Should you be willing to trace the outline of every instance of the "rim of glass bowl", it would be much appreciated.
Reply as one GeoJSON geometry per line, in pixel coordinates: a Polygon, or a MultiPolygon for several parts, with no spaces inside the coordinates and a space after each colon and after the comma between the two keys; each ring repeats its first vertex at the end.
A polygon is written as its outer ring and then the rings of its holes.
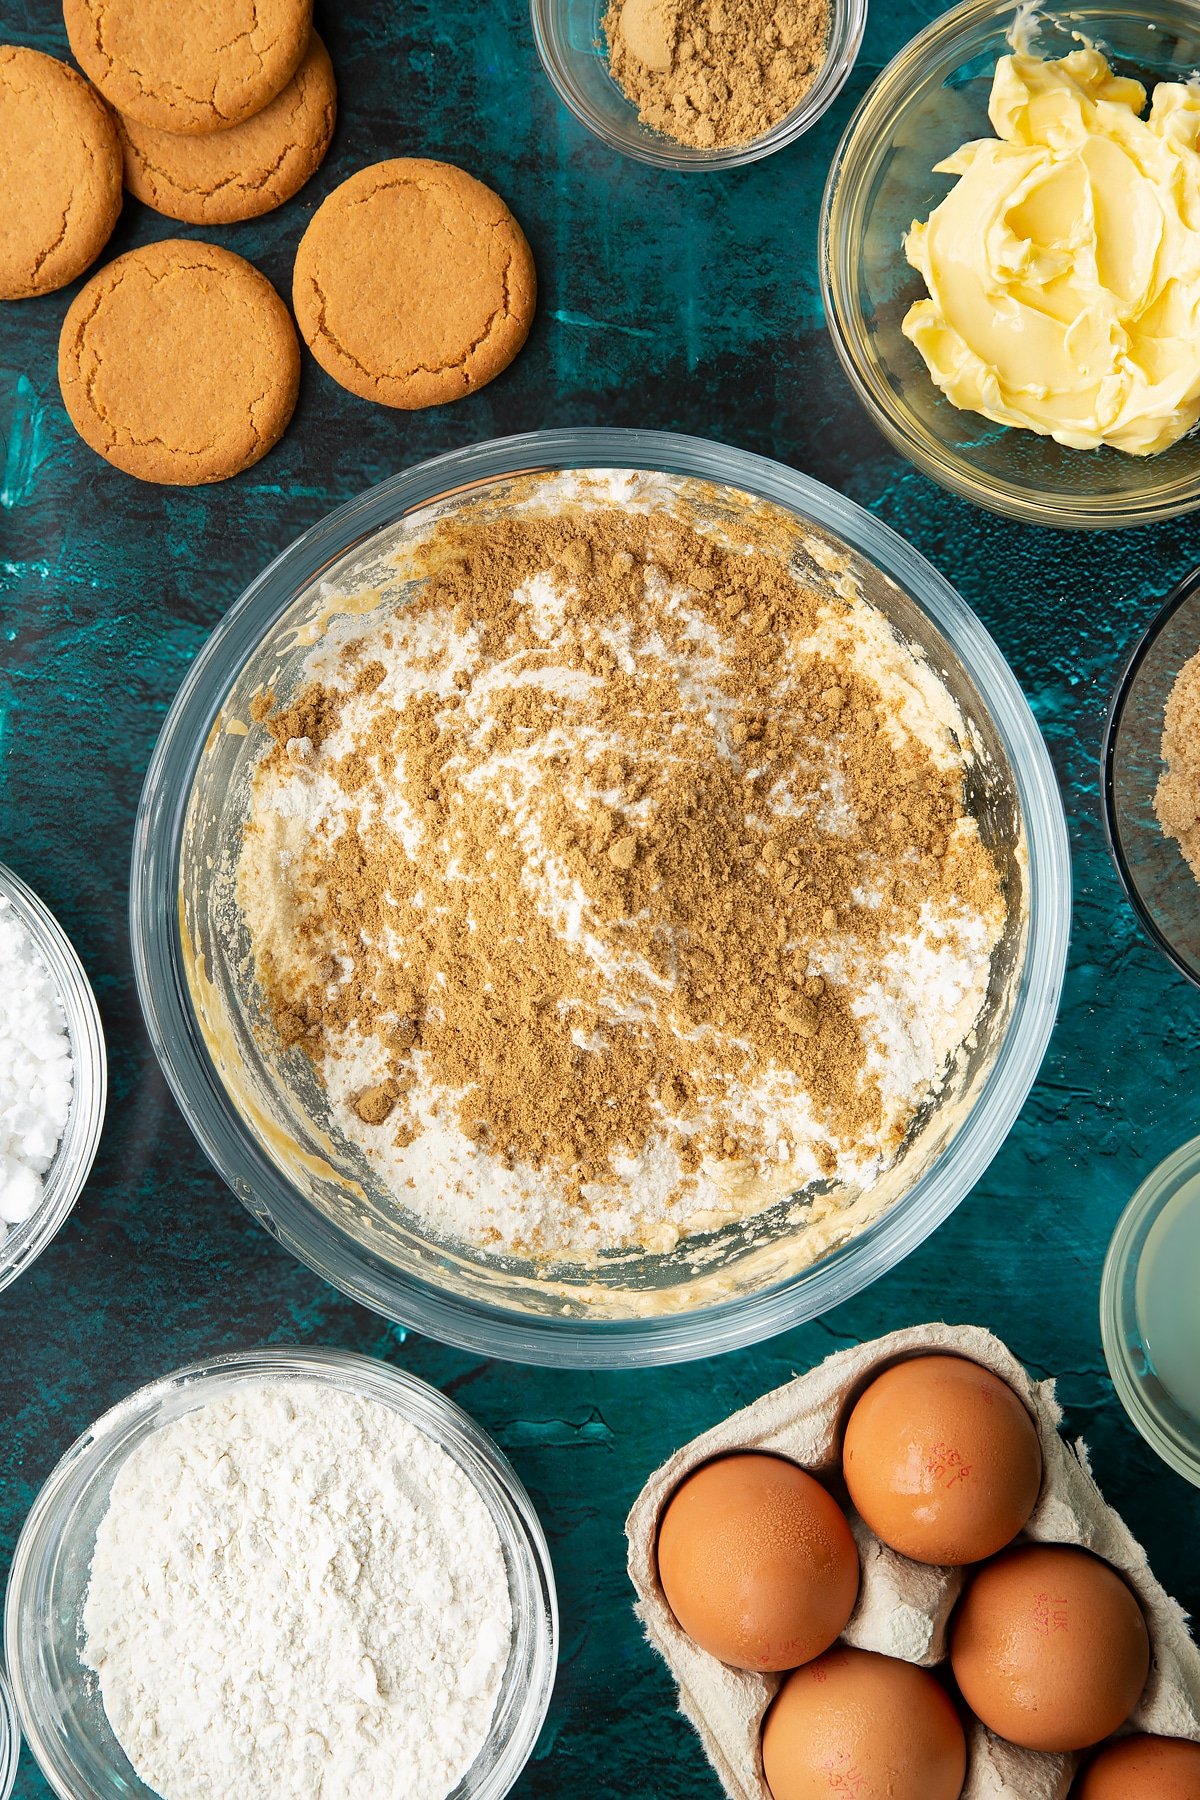
{"type": "Polygon", "coordinates": [[[149,1435],[162,1413],[170,1419],[241,1384],[313,1379],[389,1405],[444,1447],[488,1500],[510,1565],[514,1604],[513,1656],[521,1653],[524,1670],[506,1708],[509,1737],[476,1786],[465,1777],[449,1800],[503,1800],[531,1756],[549,1707],[557,1665],[558,1619],[555,1579],[544,1531],[525,1488],[497,1446],[466,1413],[431,1384],[375,1358],[323,1347],[259,1348],[194,1362],[146,1385],[105,1412],[67,1451],[41,1488],[14,1548],[5,1612],[5,1648],[17,1713],[30,1751],[60,1800],[109,1800],[128,1789],[121,1776],[97,1790],[81,1766],[59,1718],[43,1652],[48,1636],[63,1625],[49,1606],[47,1590],[80,1499],[103,1469],[109,1483],[129,1452],[149,1435]]]}
{"type": "Polygon", "coordinates": [[[227,613],[195,660],[167,716],[148,769],[135,827],[131,891],[134,970],[149,1034],[169,1084],[203,1150],[246,1206],[292,1253],[342,1291],[393,1320],[477,1353],[550,1366],[626,1368],[687,1360],[750,1344],[819,1315],[864,1288],[917,1247],[959,1205],[998,1152],[1036,1076],[1055,1021],[1068,947],[1071,886],[1066,820],[1049,755],[1018,683],[988,632],[946,580],[892,529],[834,491],[775,462],[709,441],[638,429],[584,428],[540,432],[487,442],[432,459],[393,477],[324,518],[273,561],[227,613]],[[1009,752],[1028,840],[1030,896],[1028,956],[1009,1027],[971,1113],[933,1168],[862,1234],[785,1283],[715,1306],[635,1321],[533,1316],[453,1295],[392,1270],[303,1203],[236,1116],[196,1029],[178,952],[178,863],[184,814],[197,762],[234,674],[295,596],[353,545],[441,495],[516,473],[583,467],[642,468],[719,482],[773,501],[835,534],[896,582],[935,623],[972,677],[1009,752]]]}
{"type": "Polygon", "coordinates": [[[1200,1425],[1191,1439],[1151,1404],[1132,1363],[1131,1342],[1140,1340],[1133,1287],[1137,1265],[1149,1232],[1163,1207],[1187,1181],[1200,1174],[1200,1140],[1199,1136],[1186,1143],[1159,1164],[1136,1191],[1117,1224],[1107,1252],[1102,1275],[1099,1306],[1102,1341],[1110,1376],[1122,1407],[1141,1436],[1164,1462],[1193,1484],[1200,1487],[1200,1425]]]}
{"type": "Polygon", "coordinates": [[[835,101],[855,67],[865,31],[868,0],[831,0],[830,42],[818,77],[796,107],[766,133],[748,143],[709,150],[680,144],[640,123],[636,111],[614,83],[614,89],[629,109],[629,132],[618,135],[592,105],[573,74],[574,57],[565,40],[561,19],[561,0],[530,0],[532,29],[541,64],[560,100],[580,123],[611,148],[646,164],[677,172],[710,172],[748,165],[791,144],[811,128],[835,101]]]}
{"type": "Polygon", "coordinates": [[[0,1800],[7,1800],[15,1785],[21,1746],[21,1738],[14,1699],[4,1669],[0,1665],[0,1800]]]}
{"type": "Polygon", "coordinates": [[[73,1061],[73,1088],[66,1128],[49,1170],[44,1177],[42,1202],[28,1220],[10,1228],[0,1242],[0,1291],[20,1276],[49,1244],[68,1217],[90,1174],[100,1140],[107,1100],[107,1061],[102,1023],[93,990],[70,937],[42,899],[8,867],[0,863],[0,894],[9,899],[29,932],[63,1005],[73,1061]]]}
{"type": "MultiPolygon", "coordinates": [[[[878,145],[886,143],[895,120],[916,88],[937,66],[956,67],[963,59],[960,49],[980,23],[1017,15],[1024,0],[966,0],[920,31],[878,75],[852,116],[831,163],[821,209],[818,258],[825,315],[836,353],[864,408],[891,444],[928,477],[972,503],[1023,522],[1058,528],[1121,529],[1184,515],[1200,505],[1200,449],[1197,445],[1197,470],[1186,495],[1176,489],[1158,500],[1151,495],[1121,500],[1106,495],[1078,496],[1068,504],[1006,481],[978,476],[930,435],[916,429],[906,410],[897,407],[890,385],[863,348],[867,331],[856,295],[856,264],[866,212],[866,188],[878,145]]],[[[1038,18],[1057,11],[1086,22],[1087,0],[1078,7],[1038,5],[1038,18]]]]}
{"type": "Polygon", "coordinates": [[[1101,788],[1103,799],[1103,819],[1107,842],[1123,892],[1142,929],[1175,969],[1194,986],[1200,987],[1200,975],[1183,960],[1141,897],[1122,845],[1117,818],[1115,768],[1117,739],[1131,692],[1143,665],[1161,633],[1179,609],[1194,599],[1200,586],[1200,568],[1196,568],[1178,584],[1137,641],[1120,678],[1110,706],[1105,730],[1101,788]]]}

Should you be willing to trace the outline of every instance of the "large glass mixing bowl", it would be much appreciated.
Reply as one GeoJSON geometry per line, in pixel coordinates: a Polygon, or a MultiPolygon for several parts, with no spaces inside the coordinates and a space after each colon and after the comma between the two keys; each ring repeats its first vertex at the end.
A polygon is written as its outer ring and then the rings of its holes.
{"type": "Polygon", "coordinates": [[[642,430],[550,431],[476,446],[430,461],[392,479],[318,523],[263,572],[226,616],[191,669],[165,723],[147,775],[136,828],[130,901],[135,968],[149,1031],[169,1082],[199,1142],[244,1204],[292,1252],[342,1290],[391,1318],[478,1352],[553,1365],[620,1367],[693,1358],[752,1342],[824,1312],[883,1274],[927,1237],[973,1187],[1003,1142],[1036,1075],[1056,1014],[1069,934],[1070,874],[1063,808],[1043,740],[1009,667],[970,609],[924,559],[878,521],[822,486],[774,463],[719,445],[642,430]],[[506,484],[517,473],[604,468],[644,469],[713,484],[713,506],[731,511],[764,501],[796,519],[796,565],[817,585],[853,579],[903,639],[933,666],[956,703],[971,740],[967,800],[1003,876],[1009,915],[977,1032],[943,1091],[918,1120],[895,1167],[867,1197],[846,1195],[845,1234],[814,1261],[794,1196],[763,1215],[661,1253],[619,1254],[584,1267],[523,1264],[433,1236],[383,1187],[362,1155],[334,1130],[317,1083],[281,1078],[252,979],[244,924],[229,915],[226,871],[246,814],[248,784],[265,736],[251,721],[250,699],[268,687],[283,698],[297,685],[314,621],[338,610],[338,597],[387,578],[389,546],[414,512],[465,494],[503,509],[506,484]]]}

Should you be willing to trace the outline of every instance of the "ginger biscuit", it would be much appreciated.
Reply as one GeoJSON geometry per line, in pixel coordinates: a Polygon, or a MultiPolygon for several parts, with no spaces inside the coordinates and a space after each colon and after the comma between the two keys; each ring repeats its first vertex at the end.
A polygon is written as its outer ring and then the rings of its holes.
{"type": "Polygon", "coordinates": [[[54,291],[73,280],[96,259],[110,235],[121,208],[121,153],[113,118],[97,92],[73,69],[52,57],[25,47],[0,46],[0,300],[18,299],[54,291]]]}
{"type": "Polygon", "coordinates": [[[293,303],[302,335],[322,368],[351,393],[395,408],[414,409],[452,401],[486,384],[507,367],[527,339],[535,307],[536,277],[528,242],[506,205],[493,191],[457,167],[430,160],[401,157],[361,170],[335,190],[317,210],[299,246],[294,270],[293,303]]]}
{"type": "Polygon", "coordinates": [[[311,0],[106,0],[64,0],[64,17],[71,48],[80,65],[116,110],[139,123],[174,133],[208,133],[230,128],[262,110],[289,82],[304,55],[311,29],[311,0]]]}
{"type": "Polygon", "coordinates": [[[267,279],[247,261],[220,247],[183,240],[165,240],[130,252],[103,268],[81,291],[66,314],[59,343],[59,381],[68,414],[83,440],[113,465],[142,480],[177,485],[218,482],[254,464],[278,441],[294,410],[299,381],[300,350],[287,308],[267,279]]]}
{"type": "Polygon", "coordinates": [[[225,131],[201,135],[162,131],[118,115],[117,123],[124,152],[124,184],[136,198],[171,218],[195,224],[221,224],[252,218],[276,208],[295,195],[322,162],[330,142],[336,117],[336,85],[330,57],[314,31],[303,60],[288,85],[259,114],[225,131]]]}

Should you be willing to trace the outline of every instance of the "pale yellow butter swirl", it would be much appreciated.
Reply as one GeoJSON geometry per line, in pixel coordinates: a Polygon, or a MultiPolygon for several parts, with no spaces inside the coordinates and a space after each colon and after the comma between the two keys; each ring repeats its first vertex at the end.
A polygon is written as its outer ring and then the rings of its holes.
{"type": "Polygon", "coordinates": [[[1015,53],[997,64],[988,111],[997,138],[972,141],[936,167],[960,179],[926,222],[914,224],[905,241],[908,260],[922,275],[930,297],[911,306],[903,326],[938,386],[956,406],[1085,450],[1107,445],[1138,456],[1167,449],[1196,424],[1200,408],[1200,86],[1161,82],[1145,119],[1146,90],[1136,81],[1116,77],[1099,51],[1084,47],[1055,62],[1015,53]]]}

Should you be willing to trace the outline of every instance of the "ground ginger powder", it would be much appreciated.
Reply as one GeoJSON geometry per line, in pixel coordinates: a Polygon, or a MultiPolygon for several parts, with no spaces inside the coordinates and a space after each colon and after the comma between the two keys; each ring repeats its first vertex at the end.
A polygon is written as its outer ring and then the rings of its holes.
{"type": "Polygon", "coordinates": [[[746,144],[762,136],[797,106],[817,77],[826,56],[830,24],[829,0],[611,0],[603,21],[612,73],[646,124],[685,145],[708,149],[746,144]]]}

